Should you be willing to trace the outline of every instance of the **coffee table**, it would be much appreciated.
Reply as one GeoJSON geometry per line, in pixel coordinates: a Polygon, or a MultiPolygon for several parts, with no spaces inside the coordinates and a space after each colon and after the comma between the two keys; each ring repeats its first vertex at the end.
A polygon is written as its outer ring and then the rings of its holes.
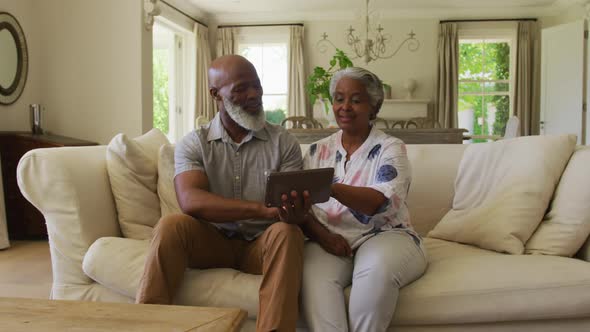
{"type": "Polygon", "coordinates": [[[155,331],[239,331],[242,323],[246,316],[246,311],[236,308],[218,308],[166,305],[158,305],[94,302],[54,300],[13,298],[0,298],[0,330],[17,332],[24,331],[44,331],[48,332],[59,331],[91,332],[98,331],[140,331],[144,332],[155,331]]]}

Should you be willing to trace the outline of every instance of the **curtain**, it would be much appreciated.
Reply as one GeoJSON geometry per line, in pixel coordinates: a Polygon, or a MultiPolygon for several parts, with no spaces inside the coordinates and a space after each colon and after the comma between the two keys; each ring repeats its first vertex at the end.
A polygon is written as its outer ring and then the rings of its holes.
{"type": "Polygon", "coordinates": [[[0,164],[0,249],[4,249],[10,246],[7,226],[7,222],[5,210],[5,206],[4,193],[2,179],[2,170],[0,164]]]}
{"type": "Polygon", "coordinates": [[[208,35],[208,28],[198,23],[194,23],[194,27],[196,54],[195,67],[196,71],[195,90],[195,119],[201,116],[211,120],[215,116],[215,112],[212,98],[209,93],[208,74],[208,69],[211,63],[211,54],[208,35]]]}
{"type": "Polygon", "coordinates": [[[288,116],[311,116],[306,106],[307,105],[305,85],[305,71],[303,46],[304,42],[304,26],[290,26],[290,36],[288,50],[288,64],[289,68],[288,77],[288,91],[287,102],[288,116]]]}
{"type": "Polygon", "coordinates": [[[217,32],[217,51],[216,56],[219,57],[225,55],[234,54],[235,50],[235,38],[234,36],[235,32],[234,28],[219,28],[217,32]]]}
{"type": "Polygon", "coordinates": [[[539,133],[540,110],[538,100],[538,69],[539,65],[538,46],[538,27],[537,22],[527,21],[520,21],[518,24],[516,54],[515,82],[514,97],[514,114],[520,119],[520,131],[521,135],[534,135],[539,133]]]}
{"type": "Polygon", "coordinates": [[[437,84],[435,104],[435,114],[434,119],[438,121],[443,128],[456,128],[458,124],[458,61],[459,41],[456,23],[441,23],[439,27],[438,50],[438,63],[437,84]]]}

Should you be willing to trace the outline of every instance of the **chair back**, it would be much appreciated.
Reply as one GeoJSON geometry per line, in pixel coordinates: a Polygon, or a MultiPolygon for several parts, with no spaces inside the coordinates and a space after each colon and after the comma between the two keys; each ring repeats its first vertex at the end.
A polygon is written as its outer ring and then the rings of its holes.
{"type": "Polygon", "coordinates": [[[302,116],[294,116],[286,118],[281,122],[281,126],[287,129],[304,129],[323,128],[323,126],[315,119],[302,116]]]}
{"type": "Polygon", "coordinates": [[[504,139],[513,138],[520,136],[520,133],[519,118],[515,116],[511,116],[507,122],[505,130],[504,139]]]}

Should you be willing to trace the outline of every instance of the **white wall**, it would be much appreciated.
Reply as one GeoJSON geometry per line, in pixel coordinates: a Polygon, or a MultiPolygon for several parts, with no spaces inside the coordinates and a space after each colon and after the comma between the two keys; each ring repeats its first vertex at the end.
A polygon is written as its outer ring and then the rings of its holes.
{"type": "MultiPolygon", "coordinates": [[[[393,51],[412,29],[416,34],[416,38],[420,41],[420,48],[415,52],[411,52],[404,46],[397,55],[389,59],[377,60],[366,65],[362,59],[353,59],[354,66],[364,67],[378,75],[384,82],[392,86],[392,92],[393,98],[404,98],[405,94],[403,84],[406,79],[411,78],[417,80],[417,88],[415,92],[415,98],[433,100],[436,80],[437,60],[438,19],[417,19],[413,20],[383,19],[381,23],[386,33],[391,35],[392,41],[388,46],[388,51],[393,51]]],[[[326,32],[333,43],[351,57],[355,54],[346,43],[345,35],[350,24],[357,30],[362,29],[358,22],[340,21],[330,21],[324,22],[310,21],[305,23],[306,34],[305,47],[305,54],[307,58],[308,75],[315,66],[329,67],[329,61],[336,51],[331,47],[326,53],[322,53],[316,48],[317,41],[321,39],[321,35],[326,32]]]]}
{"type": "MultiPolygon", "coordinates": [[[[415,52],[410,52],[405,45],[397,55],[389,59],[377,60],[366,65],[362,59],[353,59],[354,65],[367,68],[375,73],[386,83],[392,86],[392,98],[404,98],[405,94],[403,83],[409,78],[415,79],[418,85],[415,94],[415,99],[427,99],[433,102],[437,73],[437,59],[438,19],[414,19],[410,20],[390,19],[382,19],[381,23],[386,34],[390,34],[392,39],[387,49],[393,51],[412,29],[416,34],[416,38],[420,41],[420,48],[415,52]]],[[[308,76],[317,65],[328,69],[330,60],[336,51],[330,47],[325,53],[321,53],[316,46],[325,31],[335,46],[341,49],[352,58],[354,53],[346,43],[345,36],[350,25],[359,30],[361,29],[360,23],[355,21],[303,21],[305,28],[305,36],[304,53],[308,76]]],[[[211,45],[212,50],[216,49],[217,25],[227,24],[211,21],[209,25],[211,45]]],[[[240,24],[232,21],[230,24],[240,24]]],[[[256,24],[251,22],[247,24],[256,24]]]]}
{"type": "Polygon", "coordinates": [[[29,125],[29,116],[28,105],[32,103],[40,103],[40,91],[39,87],[40,81],[41,53],[39,32],[36,24],[34,3],[39,2],[34,0],[0,0],[0,12],[7,12],[13,15],[19,22],[24,32],[27,43],[29,54],[29,63],[28,76],[26,84],[22,94],[16,102],[10,105],[0,105],[0,131],[25,131],[30,130],[29,125]]]}
{"type": "Polygon", "coordinates": [[[542,28],[545,28],[566,23],[572,22],[577,20],[581,20],[585,18],[585,14],[586,12],[584,8],[581,4],[575,3],[566,10],[553,16],[541,17],[540,20],[542,28]]]}
{"type": "Polygon", "coordinates": [[[116,134],[120,132],[136,137],[146,130],[151,121],[151,103],[151,92],[141,80],[151,80],[151,60],[144,53],[149,52],[151,48],[151,39],[143,27],[143,0],[105,0],[101,1],[81,0],[54,0],[50,1],[37,1],[35,9],[42,38],[39,52],[42,53],[41,84],[41,102],[45,107],[45,128],[56,134],[106,143],[116,134]],[[145,64],[149,59],[150,65],[145,64]]]}

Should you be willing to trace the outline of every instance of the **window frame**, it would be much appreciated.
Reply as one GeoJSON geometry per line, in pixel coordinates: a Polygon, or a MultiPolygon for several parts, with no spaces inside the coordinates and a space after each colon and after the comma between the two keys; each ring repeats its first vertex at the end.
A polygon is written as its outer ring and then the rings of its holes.
{"type": "MultiPolygon", "coordinates": [[[[517,22],[462,22],[458,24],[458,33],[459,53],[461,42],[465,40],[481,40],[485,42],[501,41],[507,41],[510,49],[509,80],[462,80],[458,78],[457,83],[457,97],[459,98],[464,95],[479,96],[483,98],[487,96],[508,96],[509,100],[509,116],[514,116],[514,95],[516,68],[517,32],[517,22]],[[478,83],[485,87],[485,83],[508,83],[509,88],[507,92],[459,92],[460,83],[478,83]]],[[[481,136],[489,136],[486,133],[481,136]]],[[[474,136],[479,134],[470,133],[474,136]]]]}
{"type": "MultiPolygon", "coordinates": [[[[236,28],[235,33],[236,49],[236,53],[241,54],[242,45],[255,45],[262,46],[276,44],[284,45],[286,49],[287,65],[285,76],[285,82],[288,83],[290,78],[289,75],[289,65],[288,61],[290,48],[290,31],[288,26],[274,26],[270,27],[244,27],[236,28]]],[[[287,83],[284,93],[269,93],[263,86],[264,96],[271,97],[280,96],[285,98],[285,117],[289,117],[288,103],[289,87],[287,83]]],[[[262,73],[258,73],[263,83],[264,81],[264,72],[262,73]]],[[[267,109],[265,105],[265,112],[270,111],[274,111],[274,109],[267,109]]]]}
{"type": "MultiPolygon", "coordinates": [[[[159,16],[155,18],[154,25],[158,24],[164,28],[170,30],[173,34],[173,45],[170,49],[172,53],[169,59],[168,77],[169,117],[169,131],[166,135],[172,143],[180,139],[189,131],[193,128],[194,122],[191,118],[194,117],[194,111],[192,106],[194,103],[191,99],[191,90],[194,85],[194,79],[191,75],[194,61],[190,60],[194,50],[193,32],[188,30],[181,26],[164,17],[159,16]]],[[[157,45],[154,43],[151,48],[156,49],[157,45]]]]}

